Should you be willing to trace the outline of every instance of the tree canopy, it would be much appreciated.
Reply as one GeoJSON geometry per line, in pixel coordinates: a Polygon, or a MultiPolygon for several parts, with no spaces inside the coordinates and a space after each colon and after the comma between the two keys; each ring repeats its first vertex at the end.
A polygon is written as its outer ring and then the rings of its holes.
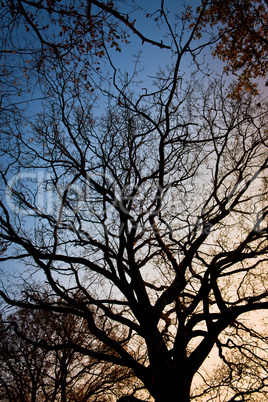
{"type": "MultiPolygon", "coordinates": [[[[166,2],[146,10],[137,2],[100,3],[95,1],[79,3],[13,1],[2,8],[2,21],[14,21],[14,25],[3,24],[4,32],[25,34],[22,47],[19,37],[9,42],[5,35],[2,60],[4,66],[1,153],[1,178],[2,182],[0,228],[2,269],[10,269],[11,264],[18,264],[19,277],[13,286],[3,279],[0,294],[5,304],[27,311],[55,316],[61,323],[84,322],[80,332],[83,342],[69,335],[50,339],[46,333],[36,340],[30,332],[16,331],[29,344],[46,351],[69,351],[88,360],[119,368],[119,373],[131,373],[134,386],[126,385],[121,400],[189,401],[218,400],[224,397],[226,401],[253,400],[267,394],[265,346],[267,339],[263,330],[254,327],[251,314],[268,310],[267,260],[267,177],[268,157],[267,101],[239,84],[250,79],[248,65],[234,64],[250,43],[233,21],[240,18],[237,1],[229,1],[220,10],[217,2],[202,1],[194,12],[187,4],[168,12],[166,2]],[[7,63],[12,59],[25,68],[29,50],[35,55],[29,80],[39,101],[28,105],[27,88],[22,84],[20,104],[17,93],[11,96],[4,86],[18,67],[7,63]],[[224,60],[228,58],[232,72],[243,71],[240,82],[224,82],[226,77],[207,68],[211,46],[224,60]],[[223,366],[213,379],[205,377],[203,369],[211,353],[216,350],[223,366]],[[142,45],[151,50],[151,58],[165,58],[165,62],[153,71],[147,59],[138,54],[126,62],[130,50],[138,53],[142,45]],[[140,20],[160,29],[149,34],[138,25],[140,20]],[[238,53],[232,52],[232,39],[237,37],[238,53]],[[38,289],[28,284],[34,279],[39,282],[38,289]],[[204,382],[196,388],[197,377],[204,382]],[[41,26],[39,21],[40,15],[45,16],[41,26]],[[113,45],[118,35],[121,41],[113,45]]],[[[253,26],[259,39],[264,31],[263,2],[246,2],[242,14],[250,21],[260,17],[258,24],[253,26]]],[[[255,77],[264,75],[263,64],[257,66],[255,52],[251,59],[255,77]]],[[[264,44],[259,56],[264,64],[264,44]]]]}

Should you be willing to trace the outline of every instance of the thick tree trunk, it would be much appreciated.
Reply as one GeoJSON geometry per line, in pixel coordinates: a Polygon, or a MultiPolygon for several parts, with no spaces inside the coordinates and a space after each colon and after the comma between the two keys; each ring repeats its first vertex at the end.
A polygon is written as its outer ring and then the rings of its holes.
{"type": "Polygon", "coordinates": [[[169,370],[160,370],[152,375],[152,384],[148,388],[151,394],[154,398],[156,402],[190,402],[190,394],[191,378],[187,377],[187,373],[174,370],[169,370]]]}
{"type": "Polygon", "coordinates": [[[181,384],[178,388],[178,384],[174,384],[171,386],[164,386],[166,387],[161,386],[157,387],[152,394],[156,402],[190,402],[190,393],[188,387],[183,384],[181,384]]]}

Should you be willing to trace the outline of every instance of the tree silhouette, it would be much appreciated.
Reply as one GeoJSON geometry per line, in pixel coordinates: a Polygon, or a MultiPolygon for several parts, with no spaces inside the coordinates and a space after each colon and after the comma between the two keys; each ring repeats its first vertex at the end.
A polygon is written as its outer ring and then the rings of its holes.
{"type": "MultiPolygon", "coordinates": [[[[42,385],[42,380],[47,373],[50,364],[45,359],[48,351],[43,351],[22,342],[17,338],[12,329],[3,323],[1,318],[1,343],[0,376],[1,390],[0,395],[2,400],[9,401],[36,401],[41,392],[42,385]]],[[[32,332],[30,336],[36,336],[32,332]]],[[[36,332],[40,332],[38,327],[36,332]]]]}
{"type": "Polygon", "coordinates": [[[108,363],[102,363],[90,358],[86,358],[69,348],[58,348],[59,344],[67,344],[70,340],[80,346],[86,344],[96,343],[96,339],[92,339],[84,327],[83,320],[79,317],[69,315],[64,316],[46,311],[21,309],[1,320],[1,348],[0,369],[1,399],[9,401],[40,401],[44,400],[57,401],[109,401],[113,396],[122,394],[120,388],[128,386],[130,390],[138,382],[129,371],[120,369],[108,363]]]}
{"type": "MultiPolygon", "coordinates": [[[[198,45],[193,41],[206,14],[208,2],[203,2],[193,26],[189,28],[190,12],[186,11],[174,21],[165,11],[164,6],[156,14],[157,23],[167,27],[172,56],[166,69],[161,69],[150,83],[139,84],[138,64],[132,74],[123,74],[114,61],[114,54],[105,46],[105,57],[110,66],[108,79],[104,78],[91,92],[80,80],[77,85],[70,85],[70,76],[45,70],[38,71],[46,95],[44,109],[34,118],[28,119],[32,126],[26,131],[19,115],[8,128],[8,139],[2,146],[5,162],[2,175],[6,199],[1,201],[1,216],[0,220],[2,243],[12,244],[1,257],[1,261],[20,260],[26,264],[28,276],[41,271],[51,296],[62,299],[60,305],[48,299],[42,291],[35,293],[30,289],[22,298],[4,288],[0,293],[6,303],[26,309],[49,311],[65,319],[69,315],[85,321],[85,332],[95,341],[82,346],[72,339],[65,339],[54,344],[43,342],[42,347],[53,350],[70,350],[85,357],[127,368],[138,378],[155,401],[188,401],[194,396],[192,382],[215,346],[224,364],[235,371],[232,355],[228,353],[239,338],[248,350],[252,323],[243,319],[253,311],[267,309],[267,283],[265,272],[267,257],[267,108],[265,102],[241,89],[238,97],[233,96],[235,84],[227,86],[216,76],[210,80],[200,77],[199,53],[213,43],[210,38],[198,45]],[[183,74],[183,62],[189,55],[193,63],[193,73],[186,78],[183,74]]],[[[147,397],[135,389],[121,397],[130,399],[147,397]]],[[[229,386],[230,401],[242,397],[239,390],[229,386]]],[[[262,389],[245,388],[243,397],[260,393],[262,389]]]]}

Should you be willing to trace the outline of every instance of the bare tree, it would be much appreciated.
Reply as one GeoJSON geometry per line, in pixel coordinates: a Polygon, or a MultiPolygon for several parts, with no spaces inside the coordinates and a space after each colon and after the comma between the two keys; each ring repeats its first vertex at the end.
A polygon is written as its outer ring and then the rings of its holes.
{"type": "MultiPolygon", "coordinates": [[[[130,369],[155,401],[190,401],[193,379],[214,347],[218,348],[220,358],[232,368],[232,357],[223,351],[237,341],[238,334],[233,328],[239,328],[239,337],[248,349],[251,323],[243,324],[244,314],[268,308],[265,269],[267,261],[267,109],[264,101],[257,100],[242,91],[239,97],[233,97],[233,87],[225,87],[221,79],[201,80],[198,73],[184,80],[182,70],[182,57],[190,54],[199,74],[201,69],[196,57],[211,41],[199,45],[192,43],[207,5],[204,1],[194,25],[189,32],[186,27],[187,16],[182,16],[179,36],[162,8],[159,12],[159,20],[168,27],[174,53],[168,67],[156,75],[153,85],[137,89],[137,73],[124,75],[114,64],[112,54],[105,48],[114,86],[105,83],[95,87],[103,97],[98,101],[80,86],[70,88],[67,75],[50,75],[48,71],[39,72],[48,96],[44,110],[31,122],[32,128],[27,134],[21,125],[12,126],[9,132],[16,146],[4,149],[7,166],[1,171],[8,203],[1,202],[2,211],[0,221],[2,242],[12,243],[0,260],[20,260],[27,264],[28,273],[42,272],[52,294],[61,298],[61,304],[50,302],[42,293],[19,298],[4,289],[0,293],[6,303],[24,308],[50,311],[63,317],[71,315],[86,321],[85,331],[96,341],[82,346],[70,338],[54,345],[42,343],[50,350],[71,350],[84,356],[130,369]],[[11,178],[15,170],[20,172],[11,178]]],[[[229,387],[230,401],[241,397],[229,387]]],[[[134,391],[128,400],[147,397],[134,391]]],[[[243,397],[254,394],[250,388],[244,390],[243,397]]]]}
{"type": "MultiPolygon", "coordinates": [[[[50,363],[48,357],[48,352],[37,347],[26,343],[16,335],[10,321],[16,320],[18,326],[33,339],[38,339],[41,335],[42,330],[39,325],[36,325],[38,321],[27,311],[25,312],[21,311],[20,314],[9,315],[7,323],[1,316],[1,349],[0,366],[1,400],[6,401],[19,401],[24,402],[42,400],[42,383],[44,379],[48,374],[50,367],[50,363]]],[[[40,316],[40,312],[35,312],[35,317],[40,316]]]]}
{"type": "Polygon", "coordinates": [[[47,311],[22,309],[1,320],[1,347],[0,368],[1,400],[26,402],[47,400],[52,401],[105,401],[111,400],[123,393],[120,388],[129,386],[129,390],[138,383],[128,370],[123,370],[108,363],[102,363],[75,352],[71,349],[59,348],[59,344],[65,344],[71,341],[79,346],[96,343],[96,339],[92,339],[85,330],[83,320],[79,317],[69,315],[63,316],[47,311]]]}

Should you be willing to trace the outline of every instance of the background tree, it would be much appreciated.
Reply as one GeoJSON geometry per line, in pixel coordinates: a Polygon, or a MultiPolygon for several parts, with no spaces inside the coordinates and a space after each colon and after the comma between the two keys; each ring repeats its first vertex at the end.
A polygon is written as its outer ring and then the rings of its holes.
{"type": "Polygon", "coordinates": [[[70,315],[62,316],[46,311],[21,309],[1,320],[1,350],[0,367],[1,399],[8,401],[40,401],[44,400],[57,401],[104,401],[113,400],[115,395],[119,396],[123,393],[120,388],[128,386],[130,391],[138,382],[129,371],[119,369],[109,364],[100,362],[83,356],[66,347],[61,349],[60,344],[66,345],[70,340],[78,346],[92,343],[96,343],[96,339],[90,339],[88,332],[84,331],[83,319],[70,315]]]}
{"type": "MultiPolygon", "coordinates": [[[[98,361],[125,367],[135,374],[155,401],[190,401],[193,380],[214,347],[218,348],[220,358],[232,368],[232,357],[223,352],[228,336],[236,344],[237,333],[232,328],[239,328],[244,345],[248,349],[251,323],[242,326],[244,315],[256,310],[267,310],[267,283],[265,273],[267,258],[267,109],[264,102],[242,91],[237,99],[232,97],[234,86],[225,87],[221,79],[201,80],[198,59],[200,51],[211,44],[211,39],[197,46],[193,42],[209,4],[204,1],[191,31],[186,28],[190,15],[177,16],[177,26],[168,16],[163,6],[157,13],[158,22],[168,29],[172,58],[167,68],[160,71],[152,82],[137,87],[138,67],[134,66],[134,74],[123,74],[114,61],[114,54],[105,46],[106,56],[112,77],[112,85],[105,81],[97,87],[100,101],[82,85],[70,86],[68,76],[44,70],[39,72],[40,81],[45,85],[46,100],[44,109],[31,122],[31,129],[26,132],[23,124],[10,125],[8,133],[14,143],[13,147],[2,147],[6,160],[1,176],[7,192],[6,203],[1,201],[2,212],[0,222],[2,240],[13,244],[2,257],[1,261],[20,260],[26,264],[29,275],[41,271],[53,297],[62,299],[60,305],[48,299],[42,293],[20,297],[3,289],[0,296],[8,303],[22,308],[46,310],[63,318],[71,315],[85,321],[85,331],[94,341],[81,346],[74,339],[55,340],[55,344],[43,342],[43,347],[53,350],[69,350],[98,361]],[[197,69],[187,78],[183,76],[182,61],[190,55],[197,69]],[[26,170],[29,176],[11,176],[14,172],[26,170]],[[47,206],[42,200],[46,196],[47,206]]],[[[252,394],[252,389],[245,389],[243,397],[252,394]]],[[[131,398],[147,398],[139,392],[131,398]]]]}
{"type": "Polygon", "coordinates": [[[198,35],[201,35],[201,26],[209,26],[215,28],[216,37],[214,37],[216,44],[213,55],[218,57],[226,63],[225,70],[232,73],[238,77],[236,92],[237,95],[243,87],[256,92],[257,85],[256,78],[266,78],[267,74],[267,68],[268,22],[267,18],[268,12],[267,0],[245,1],[228,1],[224,3],[217,0],[213,0],[208,3],[208,6],[203,16],[198,35]]]}
{"type": "MultiPolygon", "coordinates": [[[[0,378],[1,388],[0,395],[2,401],[33,401],[42,400],[42,391],[44,378],[47,376],[51,366],[48,357],[48,352],[40,349],[35,346],[28,344],[18,337],[16,335],[10,323],[6,323],[1,316],[1,346],[0,369],[0,378]]],[[[34,339],[38,339],[41,335],[42,331],[36,320],[28,311],[21,311],[20,314],[8,316],[9,320],[16,320],[20,328],[34,339]]],[[[34,313],[36,318],[40,315],[38,311],[34,313]]]]}

